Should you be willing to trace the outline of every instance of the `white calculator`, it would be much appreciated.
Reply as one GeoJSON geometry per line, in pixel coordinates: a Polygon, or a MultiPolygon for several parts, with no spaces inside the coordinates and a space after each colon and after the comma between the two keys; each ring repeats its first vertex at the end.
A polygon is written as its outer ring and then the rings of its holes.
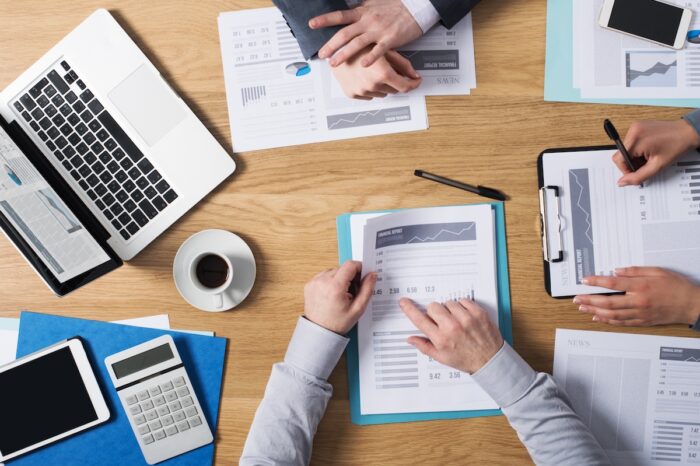
{"type": "Polygon", "coordinates": [[[147,463],[155,464],[213,442],[213,437],[173,339],[170,335],[165,335],[105,358],[105,363],[147,463]]]}

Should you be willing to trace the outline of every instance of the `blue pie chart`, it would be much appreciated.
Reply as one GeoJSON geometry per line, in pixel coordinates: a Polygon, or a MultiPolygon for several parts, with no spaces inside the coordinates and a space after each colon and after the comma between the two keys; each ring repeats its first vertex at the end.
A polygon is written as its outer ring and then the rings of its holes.
{"type": "Polygon", "coordinates": [[[688,33],[687,38],[688,42],[695,44],[700,44],[700,30],[690,30],[688,33]]]}
{"type": "Polygon", "coordinates": [[[310,65],[306,62],[293,62],[295,63],[288,64],[285,68],[287,73],[298,77],[306,75],[310,73],[311,71],[310,65]]]}

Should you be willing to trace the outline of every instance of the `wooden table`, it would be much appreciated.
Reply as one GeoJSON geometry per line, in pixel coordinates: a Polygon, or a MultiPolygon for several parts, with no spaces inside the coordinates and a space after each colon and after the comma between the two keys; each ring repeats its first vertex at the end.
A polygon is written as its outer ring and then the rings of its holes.
{"type": "MultiPolygon", "coordinates": [[[[505,190],[511,197],[506,212],[515,347],[536,370],[551,371],[555,327],[690,336],[692,332],[679,326],[649,329],[617,329],[593,323],[570,303],[549,298],[544,291],[538,223],[536,157],[545,148],[609,143],[600,125],[604,117],[612,118],[621,130],[639,118],[675,119],[684,113],[683,109],[543,102],[546,0],[491,0],[481,3],[473,12],[478,87],[470,97],[428,97],[430,127],[427,131],[237,154],[238,171],[129,264],[64,299],[55,298],[7,241],[0,241],[0,317],[15,317],[23,309],[106,321],[168,312],[173,328],[212,330],[229,340],[220,419],[217,432],[216,465],[237,462],[273,363],[282,359],[292,330],[303,307],[302,285],[318,271],[337,264],[335,216],[348,211],[441,205],[482,201],[473,195],[415,178],[412,174],[415,167],[505,190]],[[178,246],[189,236],[205,228],[222,228],[239,234],[251,245],[257,260],[258,278],[251,296],[235,311],[218,314],[203,313],[189,306],[176,291],[170,270],[178,246]]],[[[0,33],[0,87],[4,87],[97,7],[107,7],[226,149],[231,147],[217,26],[218,12],[271,5],[265,0],[196,1],[188,0],[71,1],[1,0],[0,11],[3,27],[0,33]]],[[[331,378],[336,391],[316,437],[313,464],[522,464],[531,461],[504,417],[360,427],[350,424],[345,361],[341,362],[331,378]]]]}

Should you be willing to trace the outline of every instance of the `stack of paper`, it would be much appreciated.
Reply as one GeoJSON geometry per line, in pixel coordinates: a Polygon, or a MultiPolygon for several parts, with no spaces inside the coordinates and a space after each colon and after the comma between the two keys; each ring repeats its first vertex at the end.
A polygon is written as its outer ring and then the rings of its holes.
{"type": "Polygon", "coordinates": [[[281,13],[275,7],[222,13],[219,17],[219,28],[231,131],[234,151],[243,151],[427,129],[428,122],[424,95],[439,95],[467,94],[476,86],[471,15],[467,16],[450,31],[438,25],[422,38],[401,50],[425,79],[420,89],[408,94],[367,101],[348,99],[333,76],[330,66],[323,60],[305,60],[281,13]]]}
{"type": "MultiPolygon", "coordinates": [[[[700,65],[700,44],[688,40],[681,51],[658,45],[627,35],[599,27],[599,16],[604,0],[549,0],[547,19],[547,52],[545,86],[545,100],[696,107],[700,105],[700,77],[697,70],[700,65]]],[[[673,0],[669,2],[694,10],[690,30],[700,30],[700,0],[673,0]]]]}
{"type": "Polygon", "coordinates": [[[363,260],[363,274],[375,271],[379,275],[374,295],[358,326],[358,337],[361,414],[412,413],[496,409],[497,405],[467,374],[438,363],[423,355],[405,341],[410,335],[422,335],[402,312],[398,304],[400,297],[408,297],[423,308],[433,301],[442,302],[464,298],[475,299],[486,309],[494,323],[499,325],[494,215],[490,204],[479,205],[405,210],[391,214],[375,214],[355,215],[351,218],[353,258],[363,260]]]}
{"type": "Polygon", "coordinates": [[[565,389],[577,414],[591,430],[614,464],[635,465],[700,464],[700,341],[696,338],[683,338],[557,329],[553,375],[559,386],[565,389]]]}

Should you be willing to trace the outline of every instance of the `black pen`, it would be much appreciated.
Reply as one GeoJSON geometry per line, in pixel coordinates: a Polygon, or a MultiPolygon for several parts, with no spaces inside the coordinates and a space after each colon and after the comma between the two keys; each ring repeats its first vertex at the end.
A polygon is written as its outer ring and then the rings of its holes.
{"type": "Polygon", "coordinates": [[[413,175],[440,183],[477,194],[481,196],[501,201],[505,201],[508,197],[506,195],[498,190],[479,185],[480,186],[475,186],[453,180],[420,170],[415,170],[413,175]]]}
{"type": "Polygon", "coordinates": [[[604,129],[607,134],[611,140],[613,140],[619,151],[622,155],[628,167],[633,173],[636,169],[623,143],[622,142],[616,129],[612,123],[609,119],[604,119],[604,129]]]}

